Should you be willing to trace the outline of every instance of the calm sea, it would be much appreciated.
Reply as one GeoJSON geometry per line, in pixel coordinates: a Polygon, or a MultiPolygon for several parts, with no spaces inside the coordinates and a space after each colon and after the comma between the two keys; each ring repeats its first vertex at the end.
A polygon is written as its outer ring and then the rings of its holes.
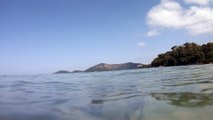
{"type": "Polygon", "coordinates": [[[178,67],[156,68],[133,70],[114,71],[106,72],[81,73],[61,74],[37,75],[8,75],[0,76],[0,120],[213,120],[213,65],[207,65],[184,66],[178,67]]]}

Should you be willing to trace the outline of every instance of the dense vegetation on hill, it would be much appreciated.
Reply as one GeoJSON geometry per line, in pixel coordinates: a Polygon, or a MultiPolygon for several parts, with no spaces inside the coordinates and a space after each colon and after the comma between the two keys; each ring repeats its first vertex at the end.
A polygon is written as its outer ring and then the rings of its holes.
{"type": "Polygon", "coordinates": [[[198,45],[195,43],[185,43],[184,45],[180,46],[175,46],[171,48],[173,50],[162,54],[159,54],[158,57],[153,60],[151,64],[151,67],[168,66],[188,65],[195,64],[202,64],[213,63],[213,43],[210,42],[206,44],[201,45],[203,46],[198,45]]]}

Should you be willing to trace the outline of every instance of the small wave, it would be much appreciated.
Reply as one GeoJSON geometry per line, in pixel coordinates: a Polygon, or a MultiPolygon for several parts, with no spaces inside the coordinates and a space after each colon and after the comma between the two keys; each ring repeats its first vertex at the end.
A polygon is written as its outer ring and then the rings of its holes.
{"type": "Polygon", "coordinates": [[[106,102],[109,102],[122,100],[129,99],[137,97],[142,97],[145,95],[139,94],[135,94],[131,95],[127,96],[128,95],[121,97],[108,98],[104,99],[97,99],[91,100],[91,103],[94,104],[102,104],[106,102]]]}
{"type": "Polygon", "coordinates": [[[186,92],[180,92],[178,93],[151,93],[152,97],[156,99],[156,100],[165,101],[169,101],[169,104],[182,107],[203,107],[209,105],[213,105],[213,94],[194,93],[186,92]]]}
{"type": "Polygon", "coordinates": [[[164,84],[164,86],[183,86],[197,84],[209,84],[213,83],[213,82],[209,81],[198,81],[200,82],[197,81],[195,82],[191,82],[178,84],[164,84]]]}

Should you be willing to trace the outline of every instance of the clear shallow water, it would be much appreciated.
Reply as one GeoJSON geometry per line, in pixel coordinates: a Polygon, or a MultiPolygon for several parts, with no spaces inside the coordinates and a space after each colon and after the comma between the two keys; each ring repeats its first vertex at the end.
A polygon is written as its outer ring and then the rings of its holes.
{"type": "Polygon", "coordinates": [[[157,68],[133,70],[102,72],[86,73],[60,74],[40,75],[6,76],[0,76],[0,120],[202,120],[212,120],[213,116],[213,65],[198,65],[194,66],[171,67],[167,68],[157,68]]]}

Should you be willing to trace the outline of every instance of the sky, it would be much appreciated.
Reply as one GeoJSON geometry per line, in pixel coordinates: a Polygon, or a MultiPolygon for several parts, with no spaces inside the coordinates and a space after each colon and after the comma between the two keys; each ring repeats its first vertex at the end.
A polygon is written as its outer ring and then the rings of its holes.
{"type": "Polygon", "coordinates": [[[41,74],[52,73],[59,70],[84,70],[94,65],[101,63],[116,63],[135,62],[149,64],[159,54],[168,51],[173,45],[181,45],[187,42],[194,42],[199,44],[203,44],[209,42],[213,42],[213,0],[0,0],[0,75],[9,74],[41,74]]]}

